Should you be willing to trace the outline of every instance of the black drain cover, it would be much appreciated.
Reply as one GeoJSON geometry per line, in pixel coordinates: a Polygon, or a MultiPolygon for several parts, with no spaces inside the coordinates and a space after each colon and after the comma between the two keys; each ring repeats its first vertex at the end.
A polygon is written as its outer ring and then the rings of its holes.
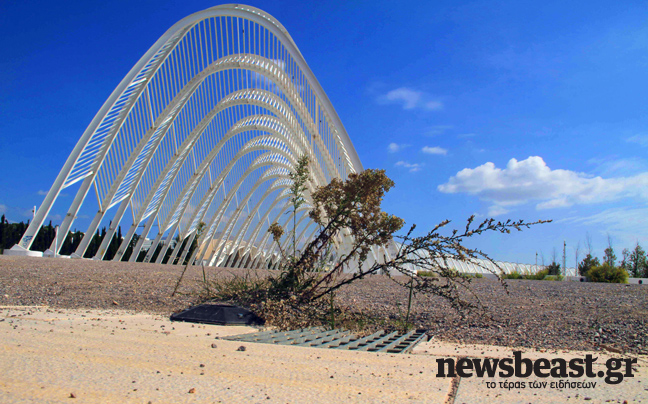
{"type": "Polygon", "coordinates": [[[219,304],[203,304],[188,309],[179,313],[171,315],[170,319],[173,321],[179,321],[208,324],[225,325],[259,325],[263,324],[263,320],[250,311],[246,309],[233,305],[219,304]]]}

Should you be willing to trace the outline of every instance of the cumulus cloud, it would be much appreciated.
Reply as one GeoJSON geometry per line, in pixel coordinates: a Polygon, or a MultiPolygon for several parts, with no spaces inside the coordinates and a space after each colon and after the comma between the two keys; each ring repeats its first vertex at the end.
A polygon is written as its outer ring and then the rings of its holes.
{"type": "Polygon", "coordinates": [[[435,146],[435,147],[424,146],[421,150],[423,153],[437,155],[446,155],[447,153],[447,149],[435,146]]]}
{"type": "Polygon", "coordinates": [[[442,102],[435,100],[430,100],[428,95],[423,92],[404,87],[401,87],[390,91],[378,98],[378,102],[385,104],[392,103],[401,104],[404,110],[420,109],[431,110],[438,110],[443,108],[442,102]]]}
{"type": "Polygon", "coordinates": [[[409,172],[415,172],[420,171],[424,164],[415,163],[411,163],[403,161],[399,161],[394,165],[398,167],[403,167],[409,169],[409,172]]]}
{"type": "Polygon", "coordinates": [[[449,179],[447,183],[438,186],[438,190],[444,193],[465,193],[477,196],[484,200],[492,202],[494,210],[535,201],[537,209],[549,209],[571,206],[577,204],[592,204],[632,197],[648,200],[648,172],[630,177],[603,178],[599,176],[595,177],[574,171],[549,168],[541,157],[532,156],[523,161],[511,159],[505,169],[497,168],[491,161],[473,169],[465,168],[449,179]]]}
{"type": "Polygon", "coordinates": [[[389,91],[384,97],[386,101],[396,101],[402,103],[404,109],[414,109],[420,101],[422,93],[404,87],[389,91]]]}

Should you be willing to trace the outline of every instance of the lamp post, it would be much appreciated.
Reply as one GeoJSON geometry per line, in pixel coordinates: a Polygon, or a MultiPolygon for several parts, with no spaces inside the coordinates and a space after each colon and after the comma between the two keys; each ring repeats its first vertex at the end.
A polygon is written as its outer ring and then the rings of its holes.
{"type": "Polygon", "coordinates": [[[566,259],[566,241],[564,241],[563,244],[563,269],[565,276],[567,276],[566,259]]]}

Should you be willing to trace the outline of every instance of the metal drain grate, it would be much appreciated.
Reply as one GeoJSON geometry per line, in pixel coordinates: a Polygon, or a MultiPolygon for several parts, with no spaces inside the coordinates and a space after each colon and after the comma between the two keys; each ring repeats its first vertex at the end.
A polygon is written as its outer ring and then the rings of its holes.
{"type": "Polygon", "coordinates": [[[376,352],[399,353],[409,353],[421,340],[426,340],[426,330],[420,329],[404,333],[379,331],[375,333],[361,338],[347,331],[339,330],[326,330],[322,328],[307,328],[290,331],[279,331],[273,330],[227,337],[222,339],[245,342],[252,342],[299,346],[334,349],[343,349],[376,352]]]}

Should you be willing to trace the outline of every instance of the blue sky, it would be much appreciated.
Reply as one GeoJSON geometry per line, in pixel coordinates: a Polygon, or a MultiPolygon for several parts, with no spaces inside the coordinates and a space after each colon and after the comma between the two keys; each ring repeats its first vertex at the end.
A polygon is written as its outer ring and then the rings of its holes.
{"type": "MultiPolygon", "coordinates": [[[[575,247],[580,243],[580,257],[586,252],[585,237],[589,232],[595,254],[601,256],[609,235],[617,252],[638,242],[648,248],[648,5],[644,2],[551,1],[413,2],[357,2],[249,1],[277,18],[288,30],[333,103],[366,168],[384,168],[397,185],[384,202],[384,209],[418,225],[421,232],[448,218],[459,228],[468,216],[537,220],[553,218],[554,222],[513,235],[490,235],[471,243],[501,260],[534,263],[536,252],[548,262],[555,251],[560,258],[564,239],[567,244],[568,265],[573,267],[575,247]]],[[[111,92],[138,59],[171,25],[189,14],[221,3],[200,1],[22,2],[0,2],[0,36],[4,45],[0,58],[0,152],[4,174],[0,178],[0,210],[11,222],[29,219],[32,205],[39,205],[78,138],[111,92]]],[[[53,210],[54,222],[65,212],[53,210]]]]}

